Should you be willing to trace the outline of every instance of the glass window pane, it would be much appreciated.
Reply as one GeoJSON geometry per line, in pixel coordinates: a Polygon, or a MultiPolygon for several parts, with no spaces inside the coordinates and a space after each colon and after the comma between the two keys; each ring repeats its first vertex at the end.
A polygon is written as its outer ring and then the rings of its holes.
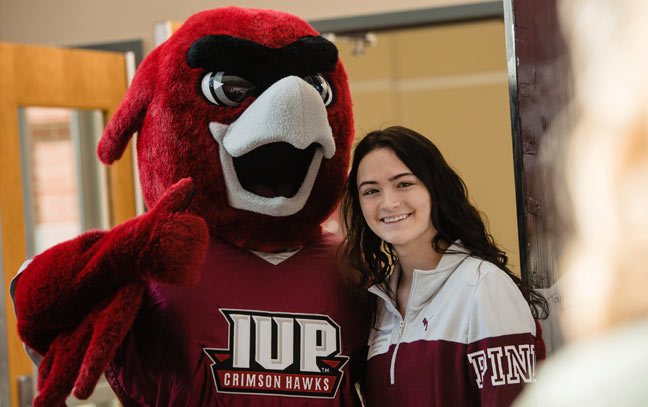
{"type": "Polygon", "coordinates": [[[27,107],[20,110],[21,143],[24,190],[26,226],[28,241],[28,255],[31,257],[56,244],[72,238],[89,229],[102,228],[106,226],[108,217],[107,206],[105,172],[94,155],[94,150],[103,126],[101,111],[86,111],[58,108],[27,107]]]}

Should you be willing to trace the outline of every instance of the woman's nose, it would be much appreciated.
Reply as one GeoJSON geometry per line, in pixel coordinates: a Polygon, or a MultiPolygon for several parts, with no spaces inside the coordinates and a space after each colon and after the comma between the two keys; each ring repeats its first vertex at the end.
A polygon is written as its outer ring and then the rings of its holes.
{"type": "Polygon", "coordinates": [[[396,208],[400,206],[400,200],[396,193],[392,192],[385,191],[383,195],[384,199],[383,197],[382,205],[384,209],[392,209],[396,208]]]}

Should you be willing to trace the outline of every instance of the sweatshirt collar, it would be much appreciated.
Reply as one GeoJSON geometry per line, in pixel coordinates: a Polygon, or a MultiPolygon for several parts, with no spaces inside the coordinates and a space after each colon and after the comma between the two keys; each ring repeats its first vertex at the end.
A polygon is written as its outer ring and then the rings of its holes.
{"type": "MultiPolygon", "coordinates": [[[[424,306],[441,288],[453,271],[457,269],[460,265],[469,255],[468,251],[463,247],[460,240],[456,240],[446,251],[436,268],[429,270],[423,270],[415,269],[414,272],[410,297],[408,304],[408,309],[411,308],[415,309],[424,306]]],[[[401,271],[400,264],[397,264],[387,281],[389,286],[395,294],[397,286],[401,271]]],[[[367,290],[381,298],[387,303],[391,303],[395,310],[395,305],[381,286],[374,284],[367,290]]]]}

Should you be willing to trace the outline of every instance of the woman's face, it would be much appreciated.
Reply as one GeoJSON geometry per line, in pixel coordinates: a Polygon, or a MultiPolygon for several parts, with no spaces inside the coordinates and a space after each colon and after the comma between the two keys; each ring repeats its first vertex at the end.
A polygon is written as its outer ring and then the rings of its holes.
{"type": "Polygon", "coordinates": [[[373,232],[386,242],[391,243],[399,253],[406,248],[430,248],[432,239],[437,232],[431,221],[431,197],[427,188],[398,157],[390,148],[378,148],[368,153],[359,163],[357,175],[357,182],[360,205],[365,221],[373,232]]]}

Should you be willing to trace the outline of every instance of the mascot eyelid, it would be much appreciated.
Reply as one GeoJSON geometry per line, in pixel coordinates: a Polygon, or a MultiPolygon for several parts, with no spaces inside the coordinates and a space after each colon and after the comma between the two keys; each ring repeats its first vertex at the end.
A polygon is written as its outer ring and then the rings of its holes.
{"type": "Polygon", "coordinates": [[[325,106],[329,106],[333,99],[333,90],[331,86],[322,74],[316,73],[317,74],[310,75],[303,77],[306,82],[315,88],[318,92],[322,98],[325,106]]]}
{"type": "Polygon", "coordinates": [[[209,72],[203,78],[201,82],[201,89],[204,97],[213,104],[221,106],[236,107],[240,106],[245,98],[251,95],[255,90],[255,86],[250,82],[238,76],[229,75],[224,72],[209,72]]]}

